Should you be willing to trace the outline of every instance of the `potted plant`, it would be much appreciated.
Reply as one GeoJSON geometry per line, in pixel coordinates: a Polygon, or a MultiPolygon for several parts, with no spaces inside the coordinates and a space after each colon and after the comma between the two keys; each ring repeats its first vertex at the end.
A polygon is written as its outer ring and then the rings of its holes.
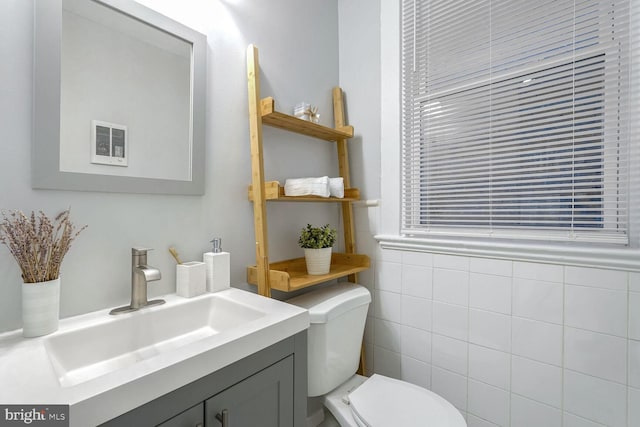
{"type": "Polygon", "coordinates": [[[318,275],[327,274],[330,270],[332,247],[336,239],[336,229],[331,228],[329,224],[319,227],[315,227],[307,223],[307,226],[302,229],[298,242],[301,248],[305,249],[305,258],[308,274],[313,275],[318,275]]]}
{"type": "Polygon", "coordinates": [[[0,243],[6,245],[20,267],[23,281],[22,288],[22,304],[23,336],[32,337],[44,335],[55,331],[58,327],[59,310],[60,270],[62,262],[72,243],[85,226],[77,230],[70,220],[70,211],[68,209],[58,214],[52,222],[41,210],[37,215],[33,211],[29,217],[20,211],[2,212],[3,219],[0,225],[0,243]]]}

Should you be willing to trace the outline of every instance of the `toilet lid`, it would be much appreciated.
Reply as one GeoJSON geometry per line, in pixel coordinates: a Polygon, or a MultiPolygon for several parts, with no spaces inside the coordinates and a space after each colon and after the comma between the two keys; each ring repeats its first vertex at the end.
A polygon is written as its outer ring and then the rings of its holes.
{"type": "Polygon", "coordinates": [[[409,427],[466,427],[466,423],[461,415],[453,405],[438,395],[428,390],[409,383],[380,375],[375,374],[349,395],[350,407],[355,419],[370,427],[398,426],[409,427]]]}

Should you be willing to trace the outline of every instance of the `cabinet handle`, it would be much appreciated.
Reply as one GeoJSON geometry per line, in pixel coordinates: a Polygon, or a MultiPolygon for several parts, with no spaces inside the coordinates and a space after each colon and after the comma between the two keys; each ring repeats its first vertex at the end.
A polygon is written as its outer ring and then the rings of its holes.
{"type": "Polygon", "coordinates": [[[215,418],[221,423],[222,427],[228,427],[228,418],[229,418],[227,409],[223,409],[221,414],[219,413],[215,415],[215,418]]]}

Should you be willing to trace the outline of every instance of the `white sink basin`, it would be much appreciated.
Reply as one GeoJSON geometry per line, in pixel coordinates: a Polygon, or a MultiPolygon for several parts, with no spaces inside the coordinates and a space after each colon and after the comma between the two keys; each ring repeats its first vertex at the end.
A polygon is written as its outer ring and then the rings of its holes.
{"type": "Polygon", "coordinates": [[[110,308],[60,320],[60,329],[47,337],[23,338],[21,329],[0,334],[0,401],[4,404],[23,404],[27,402],[45,402],[49,404],[65,404],[70,406],[71,427],[98,425],[225,367],[302,331],[309,326],[308,312],[302,308],[234,288],[188,299],[173,295],[160,296],[166,304],[116,316],[109,315],[110,308]]]}
{"type": "Polygon", "coordinates": [[[137,363],[180,348],[220,333],[234,329],[265,316],[265,312],[222,296],[226,294],[207,294],[193,299],[186,299],[180,304],[151,307],[127,314],[115,316],[105,316],[102,323],[88,325],[47,337],[44,344],[61,386],[66,387],[82,383],[114,371],[131,366],[137,363]]]}

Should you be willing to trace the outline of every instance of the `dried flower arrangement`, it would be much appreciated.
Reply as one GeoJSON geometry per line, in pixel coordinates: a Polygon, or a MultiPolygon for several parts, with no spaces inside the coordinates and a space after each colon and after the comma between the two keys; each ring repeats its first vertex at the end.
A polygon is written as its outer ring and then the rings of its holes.
{"type": "Polygon", "coordinates": [[[7,246],[21,269],[23,281],[27,283],[34,283],[54,280],[59,277],[61,264],[72,243],[81,231],[85,229],[86,225],[77,230],[70,218],[70,210],[68,209],[55,216],[53,223],[41,210],[37,216],[33,211],[29,217],[20,211],[2,212],[3,220],[0,224],[0,242],[7,246]]]}

